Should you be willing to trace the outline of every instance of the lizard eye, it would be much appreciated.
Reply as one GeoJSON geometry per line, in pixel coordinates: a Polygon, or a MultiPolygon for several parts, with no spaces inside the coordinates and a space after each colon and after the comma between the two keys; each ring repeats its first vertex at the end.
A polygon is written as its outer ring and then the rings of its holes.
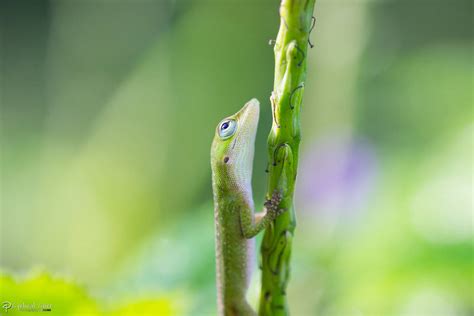
{"type": "Polygon", "coordinates": [[[220,137],[223,139],[229,138],[231,136],[235,133],[236,127],[236,121],[231,119],[226,119],[219,124],[219,128],[218,132],[220,137]]]}

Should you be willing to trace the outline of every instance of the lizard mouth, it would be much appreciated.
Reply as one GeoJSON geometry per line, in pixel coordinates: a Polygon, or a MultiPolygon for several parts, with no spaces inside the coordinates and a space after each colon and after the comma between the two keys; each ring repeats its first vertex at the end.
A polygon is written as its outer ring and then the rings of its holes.
{"type": "Polygon", "coordinates": [[[245,104],[245,106],[236,114],[236,118],[237,116],[239,121],[245,122],[245,124],[251,126],[255,131],[258,124],[260,108],[260,104],[258,100],[254,98],[253,98],[245,104]]]}

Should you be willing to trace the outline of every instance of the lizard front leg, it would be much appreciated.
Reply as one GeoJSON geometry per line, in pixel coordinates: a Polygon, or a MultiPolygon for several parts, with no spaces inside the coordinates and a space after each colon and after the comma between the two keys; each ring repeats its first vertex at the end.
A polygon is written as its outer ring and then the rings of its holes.
{"type": "Polygon", "coordinates": [[[264,204],[264,211],[254,214],[252,209],[248,207],[244,208],[240,211],[240,219],[242,232],[244,237],[249,239],[254,237],[261,231],[267,227],[276,217],[285,211],[285,209],[278,208],[282,198],[281,192],[275,191],[272,195],[271,199],[266,201],[264,204]]]}

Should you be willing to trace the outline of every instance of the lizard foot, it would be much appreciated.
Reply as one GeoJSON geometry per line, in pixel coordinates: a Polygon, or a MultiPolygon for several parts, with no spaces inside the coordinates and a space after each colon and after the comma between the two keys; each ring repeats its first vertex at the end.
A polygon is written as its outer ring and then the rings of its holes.
{"type": "Polygon", "coordinates": [[[275,218],[279,215],[286,211],[287,210],[283,208],[279,208],[279,204],[280,204],[283,198],[281,193],[279,191],[275,190],[272,195],[271,199],[267,200],[264,204],[266,208],[267,212],[271,213],[275,218]]]}

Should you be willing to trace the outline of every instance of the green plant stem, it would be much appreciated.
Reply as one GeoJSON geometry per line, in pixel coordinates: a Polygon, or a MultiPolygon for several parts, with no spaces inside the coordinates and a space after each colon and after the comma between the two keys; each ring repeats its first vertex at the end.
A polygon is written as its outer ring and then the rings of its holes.
{"type": "Polygon", "coordinates": [[[284,197],[281,206],[288,210],[278,217],[270,227],[266,229],[261,248],[261,259],[262,279],[259,315],[288,315],[288,306],[286,296],[286,290],[290,272],[290,260],[293,236],[296,224],[293,198],[295,181],[297,172],[300,137],[300,112],[306,74],[306,57],[308,45],[308,38],[313,20],[313,12],[315,0],[282,0],[280,7],[280,27],[274,48],[275,58],[275,70],[274,89],[270,98],[272,106],[273,116],[272,129],[268,138],[269,176],[267,198],[270,198],[275,190],[281,191],[284,197]]]}

